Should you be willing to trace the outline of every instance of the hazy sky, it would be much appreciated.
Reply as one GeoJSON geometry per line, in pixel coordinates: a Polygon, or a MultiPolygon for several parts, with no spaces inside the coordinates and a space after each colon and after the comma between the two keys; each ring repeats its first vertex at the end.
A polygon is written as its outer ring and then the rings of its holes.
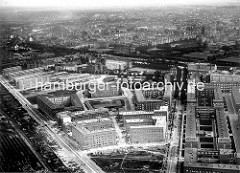
{"type": "Polygon", "coordinates": [[[88,8],[86,7],[93,8],[111,7],[113,6],[124,7],[145,6],[152,6],[173,5],[186,5],[184,4],[195,5],[201,4],[209,5],[215,3],[226,3],[237,2],[239,0],[0,0],[0,6],[21,6],[32,7],[30,6],[37,7],[71,7],[88,8]]]}

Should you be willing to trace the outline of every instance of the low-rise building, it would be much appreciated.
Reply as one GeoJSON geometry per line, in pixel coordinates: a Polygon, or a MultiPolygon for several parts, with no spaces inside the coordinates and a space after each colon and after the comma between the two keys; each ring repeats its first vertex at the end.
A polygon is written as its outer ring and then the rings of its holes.
{"type": "Polygon", "coordinates": [[[107,59],[106,61],[106,65],[107,69],[114,70],[119,70],[117,69],[123,70],[127,67],[128,63],[124,61],[114,60],[107,59]]]}
{"type": "Polygon", "coordinates": [[[217,70],[217,66],[216,65],[212,65],[208,63],[189,63],[188,66],[188,72],[190,73],[195,72],[208,73],[212,71],[216,71],[217,70]]]}
{"type": "Polygon", "coordinates": [[[88,80],[92,77],[90,74],[68,74],[64,76],[59,76],[58,80],[59,78],[59,82],[60,81],[66,84],[69,83],[80,82],[84,82],[88,80]]]}
{"type": "Polygon", "coordinates": [[[15,77],[15,83],[18,89],[23,90],[27,90],[37,88],[44,87],[44,85],[48,83],[49,81],[50,83],[50,75],[44,72],[40,72],[36,73],[27,75],[19,76],[20,77],[15,77]]]}
{"type": "Polygon", "coordinates": [[[8,74],[8,78],[11,82],[15,82],[15,78],[20,77],[26,75],[33,75],[31,74],[39,73],[44,71],[44,67],[39,67],[37,68],[29,69],[21,71],[17,71],[11,72],[8,74]]]}
{"type": "Polygon", "coordinates": [[[69,63],[65,64],[62,66],[63,70],[70,71],[72,71],[77,72],[78,68],[79,67],[75,64],[74,64],[69,63]]]}
{"type": "Polygon", "coordinates": [[[2,73],[3,75],[4,76],[8,78],[10,73],[17,72],[18,72],[22,71],[22,67],[20,66],[14,66],[16,67],[7,68],[3,69],[2,73]]]}

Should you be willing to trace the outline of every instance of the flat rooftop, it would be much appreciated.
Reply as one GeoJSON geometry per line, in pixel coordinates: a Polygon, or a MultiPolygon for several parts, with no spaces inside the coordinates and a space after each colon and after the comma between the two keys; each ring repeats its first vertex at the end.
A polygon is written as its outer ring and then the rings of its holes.
{"type": "Polygon", "coordinates": [[[84,125],[96,123],[100,122],[104,122],[112,124],[112,121],[108,118],[103,118],[99,119],[91,119],[80,121],[76,124],[79,125],[85,124],[84,125]]]}
{"type": "Polygon", "coordinates": [[[189,106],[187,106],[186,122],[186,138],[191,137],[196,137],[196,124],[195,111],[195,107],[189,106]]]}
{"type": "MultiPolygon", "coordinates": [[[[150,90],[152,89],[148,90],[144,90],[136,89],[135,92],[136,97],[138,102],[144,102],[142,101],[148,102],[161,101],[163,100],[156,98],[151,97],[153,96],[147,97],[144,96],[144,92],[148,91],[153,92],[159,91],[158,92],[160,91],[158,90],[150,90]]],[[[171,89],[168,89],[168,91],[164,92],[163,96],[161,96],[161,98],[164,97],[170,97],[171,95],[171,89]]]]}
{"type": "Polygon", "coordinates": [[[41,96],[37,96],[37,99],[41,100],[43,102],[48,105],[51,109],[55,109],[64,108],[64,105],[60,104],[56,104],[51,101],[48,97],[49,96],[43,95],[39,95],[41,96]]]}
{"type": "Polygon", "coordinates": [[[134,71],[141,72],[145,71],[151,73],[153,73],[157,70],[152,69],[142,68],[138,67],[134,67],[134,68],[129,69],[129,71],[134,71]]]}
{"type": "Polygon", "coordinates": [[[105,118],[101,118],[99,119],[91,119],[80,121],[75,124],[76,129],[77,129],[82,133],[84,134],[89,133],[96,133],[101,132],[112,131],[116,129],[113,127],[113,123],[111,119],[105,118]],[[106,128],[98,128],[96,129],[91,127],[103,127],[103,126],[106,128]]]}
{"type": "Polygon", "coordinates": [[[115,128],[106,128],[102,129],[98,130],[100,129],[96,130],[93,130],[91,131],[86,128],[87,127],[76,126],[76,129],[82,133],[83,135],[90,134],[98,133],[102,132],[106,132],[115,131],[115,128]]]}
{"type": "Polygon", "coordinates": [[[145,111],[130,111],[126,112],[121,112],[120,114],[124,115],[122,116],[127,115],[146,115],[144,114],[149,115],[154,115],[154,112],[150,111],[149,112],[145,111]]]}
{"type": "Polygon", "coordinates": [[[195,93],[187,93],[187,100],[190,101],[196,101],[195,93]]]}
{"type": "Polygon", "coordinates": [[[197,162],[197,149],[193,148],[186,148],[185,151],[184,162],[184,166],[191,167],[207,168],[212,169],[221,169],[225,170],[223,169],[236,170],[240,170],[240,165],[227,164],[211,163],[203,163],[197,162]]]}
{"type": "Polygon", "coordinates": [[[42,77],[48,75],[50,75],[46,72],[41,71],[39,72],[34,73],[26,74],[19,76],[15,77],[15,80],[28,79],[29,78],[38,77],[42,77]]]}
{"type": "Polygon", "coordinates": [[[228,130],[227,126],[228,127],[225,114],[223,108],[217,108],[216,111],[216,115],[217,125],[219,138],[226,138],[230,139],[229,136],[228,130]]]}
{"type": "Polygon", "coordinates": [[[227,58],[224,58],[217,61],[220,61],[226,62],[239,63],[240,65],[240,57],[231,57],[227,58]]]}
{"type": "Polygon", "coordinates": [[[146,119],[127,119],[126,122],[129,123],[135,123],[146,122],[150,122],[146,119]]]}
{"type": "Polygon", "coordinates": [[[157,111],[168,111],[168,106],[160,106],[160,109],[158,110],[154,110],[157,111]]]}
{"type": "Polygon", "coordinates": [[[162,126],[150,125],[142,125],[140,126],[130,126],[130,129],[140,129],[147,128],[145,129],[150,128],[155,129],[164,128],[162,126]]]}
{"type": "Polygon", "coordinates": [[[218,87],[214,89],[214,100],[219,100],[223,101],[223,95],[220,87],[218,87]]]}
{"type": "Polygon", "coordinates": [[[65,76],[60,76],[59,79],[63,80],[68,79],[72,79],[79,78],[77,79],[82,78],[90,77],[90,74],[68,74],[65,76]]]}
{"type": "Polygon", "coordinates": [[[156,119],[156,124],[155,125],[159,127],[166,127],[166,122],[167,124],[166,120],[166,117],[165,116],[161,116],[153,119],[156,119]]]}
{"type": "MultiPolygon", "coordinates": [[[[191,86],[193,85],[188,84],[187,89],[187,94],[194,94],[195,92],[195,87],[191,86]]],[[[190,80],[189,79],[188,83],[193,82],[191,83],[196,83],[194,81],[190,80]]]]}
{"type": "Polygon", "coordinates": [[[145,101],[146,100],[141,90],[135,90],[135,94],[137,98],[137,99],[140,103],[140,101],[145,101]]]}
{"type": "Polygon", "coordinates": [[[100,109],[89,110],[81,111],[77,111],[71,112],[71,116],[79,116],[92,115],[99,114],[97,115],[101,114],[100,115],[105,113],[109,114],[108,109],[104,108],[98,108],[100,109]]]}

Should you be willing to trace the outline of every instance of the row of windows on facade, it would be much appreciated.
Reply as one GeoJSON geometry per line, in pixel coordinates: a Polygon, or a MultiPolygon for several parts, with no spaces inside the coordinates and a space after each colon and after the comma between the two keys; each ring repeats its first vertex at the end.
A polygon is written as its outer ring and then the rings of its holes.
{"type": "Polygon", "coordinates": [[[103,143],[105,144],[101,143],[96,144],[94,143],[95,144],[89,143],[84,146],[84,147],[88,148],[99,147],[97,146],[111,145],[115,144],[115,142],[111,142],[107,143],[103,143]]]}
{"type": "MultiPolygon", "coordinates": [[[[132,133],[139,133],[139,135],[144,135],[144,133],[149,133],[157,132],[161,132],[164,130],[161,129],[151,130],[147,130],[137,129],[139,130],[134,129],[136,130],[131,130],[132,133]]],[[[150,135],[152,134],[148,134],[150,135]]],[[[155,135],[155,134],[154,133],[154,135],[155,135]]]]}
{"type": "Polygon", "coordinates": [[[107,144],[112,143],[116,140],[113,139],[111,140],[107,140],[97,141],[85,142],[85,144],[90,144],[88,143],[95,144],[107,144]]]}
{"type": "Polygon", "coordinates": [[[199,168],[187,168],[189,169],[186,169],[186,172],[197,173],[225,173],[222,171],[211,171],[208,169],[200,168],[201,169],[203,170],[195,170],[199,168]]]}

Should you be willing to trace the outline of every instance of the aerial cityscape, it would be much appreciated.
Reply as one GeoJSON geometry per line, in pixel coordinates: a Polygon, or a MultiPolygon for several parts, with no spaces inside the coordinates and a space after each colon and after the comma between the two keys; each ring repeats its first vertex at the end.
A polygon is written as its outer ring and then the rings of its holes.
{"type": "Polygon", "coordinates": [[[213,1],[201,0],[197,2],[190,0],[170,0],[166,1],[156,0],[80,0],[0,0],[0,172],[75,173],[240,173],[240,0],[217,0],[213,1]]]}

